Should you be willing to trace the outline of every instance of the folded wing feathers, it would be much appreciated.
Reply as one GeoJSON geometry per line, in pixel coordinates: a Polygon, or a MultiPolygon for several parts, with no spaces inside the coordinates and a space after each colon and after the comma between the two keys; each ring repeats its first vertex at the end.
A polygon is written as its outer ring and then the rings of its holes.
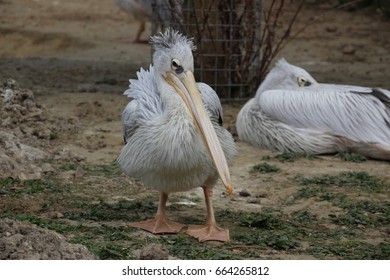
{"type": "Polygon", "coordinates": [[[137,79],[131,79],[129,88],[123,93],[132,99],[125,108],[122,114],[122,123],[123,133],[125,144],[139,125],[141,123],[151,119],[158,115],[162,114],[163,110],[163,105],[154,80],[154,70],[153,66],[150,66],[149,70],[140,69],[137,73],[137,79]]]}
{"type": "Polygon", "coordinates": [[[272,90],[264,92],[261,96],[259,102],[262,108],[270,117],[296,127],[301,128],[311,127],[321,129],[328,129],[347,137],[356,140],[387,142],[390,137],[389,123],[390,123],[389,109],[385,104],[381,102],[373,95],[369,94],[365,91],[357,94],[356,92],[325,89],[292,90],[272,90]]]}

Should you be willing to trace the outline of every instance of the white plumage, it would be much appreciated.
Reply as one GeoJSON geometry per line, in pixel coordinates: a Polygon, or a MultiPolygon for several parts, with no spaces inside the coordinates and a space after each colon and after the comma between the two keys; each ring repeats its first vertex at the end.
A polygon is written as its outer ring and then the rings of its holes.
{"type": "Polygon", "coordinates": [[[323,84],[317,82],[308,72],[303,69],[288,63],[284,60],[280,60],[267,76],[256,92],[256,96],[245,104],[239,113],[237,120],[237,131],[240,139],[259,147],[282,151],[322,154],[333,153],[344,151],[359,153],[372,158],[390,160],[390,94],[389,90],[345,85],[323,84]]]}
{"type": "Polygon", "coordinates": [[[191,228],[186,232],[202,241],[209,240],[228,241],[228,231],[221,229],[216,226],[211,204],[211,191],[213,186],[218,178],[218,172],[227,185],[231,185],[226,163],[230,163],[235,153],[235,145],[231,134],[222,127],[222,108],[218,97],[214,90],[204,83],[194,83],[193,88],[186,78],[193,72],[193,43],[178,32],[168,29],[165,33],[152,38],[154,48],[153,65],[146,71],[142,69],[137,73],[138,79],[132,80],[129,89],[124,93],[132,99],[126,107],[122,114],[122,121],[124,137],[126,143],[118,158],[118,162],[126,174],[139,179],[147,186],[161,192],[159,209],[156,219],[142,223],[137,223],[132,225],[155,233],[176,232],[182,229],[170,225],[171,221],[165,219],[165,204],[168,194],[172,192],[185,191],[198,187],[203,187],[208,208],[208,223],[199,234],[195,234],[191,228]],[[190,98],[184,97],[176,87],[188,93],[190,98]],[[168,78],[172,76],[179,78],[173,85],[168,78]],[[161,221],[168,226],[161,227],[161,221]],[[223,163],[226,167],[218,169],[223,163]],[[198,96],[201,104],[197,103],[198,96]],[[214,144],[219,147],[214,148],[214,144]]]}

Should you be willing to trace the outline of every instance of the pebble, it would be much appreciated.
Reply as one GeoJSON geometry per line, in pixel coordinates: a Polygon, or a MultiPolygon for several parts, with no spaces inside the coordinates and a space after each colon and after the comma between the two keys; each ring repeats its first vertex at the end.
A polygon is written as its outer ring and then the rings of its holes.
{"type": "Polygon", "coordinates": [[[337,31],[337,27],[333,26],[329,26],[325,28],[326,31],[332,33],[336,32],[337,31]]]}
{"type": "Polygon", "coordinates": [[[252,204],[260,204],[260,199],[255,197],[251,197],[247,199],[247,203],[252,204]]]}
{"type": "Polygon", "coordinates": [[[241,190],[239,193],[239,196],[246,197],[251,196],[251,195],[248,191],[244,189],[245,190],[241,190]]]}
{"type": "Polygon", "coordinates": [[[296,198],[292,195],[288,197],[285,202],[287,204],[293,203],[295,199],[296,198]]]}
{"type": "Polygon", "coordinates": [[[342,49],[342,53],[346,55],[352,55],[356,52],[356,48],[354,46],[350,45],[345,45],[342,49]]]}
{"type": "Polygon", "coordinates": [[[165,247],[159,244],[148,244],[150,245],[146,245],[143,249],[141,249],[139,257],[142,260],[166,260],[169,258],[168,249],[165,247]]]}

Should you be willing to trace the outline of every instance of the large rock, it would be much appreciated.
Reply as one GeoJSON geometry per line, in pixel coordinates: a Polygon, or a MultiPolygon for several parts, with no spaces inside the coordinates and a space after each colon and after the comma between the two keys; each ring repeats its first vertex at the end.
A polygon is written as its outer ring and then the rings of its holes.
{"type": "Polygon", "coordinates": [[[46,157],[46,153],[41,150],[21,143],[19,139],[15,136],[11,134],[4,132],[0,132],[0,177],[7,177],[18,178],[23,180],[28,179],[40,179],[42,175],[42,169],[39,165],[42,160],[46,157]]]}
{"type": "Polygon", "coordinates": [[[33,224],[26,222],[16,221],[8,219],[0,219],[0,259],[5,260],[7,259],[16,260],[28,259],[33,260],[90,260],[97,259],[85,246],[77,244],[73,244],[66,241],[65,237],[53,231],[39,227],[33,224]]]}

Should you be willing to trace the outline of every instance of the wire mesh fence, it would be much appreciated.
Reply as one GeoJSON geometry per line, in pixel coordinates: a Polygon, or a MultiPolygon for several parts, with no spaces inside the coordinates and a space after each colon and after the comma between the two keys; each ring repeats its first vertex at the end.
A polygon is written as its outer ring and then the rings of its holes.
{"type": "Polygon", "coordinates": [[[152,22],[152,34],[169,26],[181,31],[188,36],[194,38],[197,49],[194,55],[195,67],[195,76],[197,80],[209,84],[218,94],[220,98],[227,101],[245,99],[253,96],[258,86],[260,69],[261,27],[262,0],[227,0],[223,1],[207,0],[152,0],[153,13],[152,22]]]}

